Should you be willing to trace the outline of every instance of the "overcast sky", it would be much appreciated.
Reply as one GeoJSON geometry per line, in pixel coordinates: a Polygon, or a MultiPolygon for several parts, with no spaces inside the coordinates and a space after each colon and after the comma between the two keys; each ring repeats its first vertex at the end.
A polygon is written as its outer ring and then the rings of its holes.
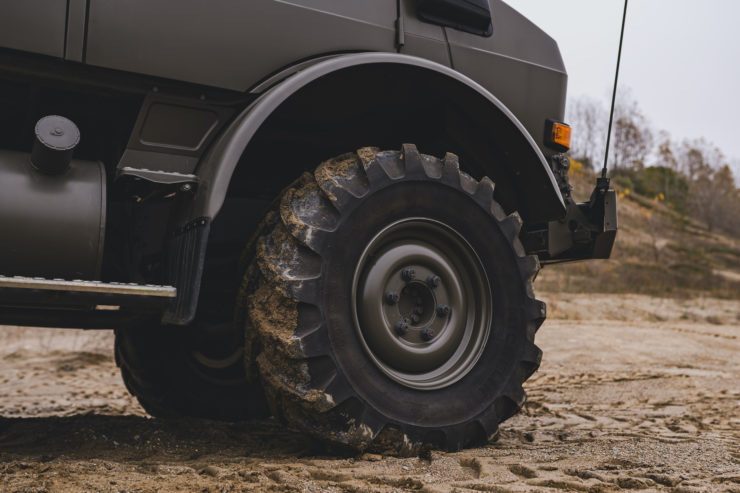
{"type": "MultiPolygon", "coordinates": [[[[704,137],[715,144],[734,160],[740,158],[740,18],[740,0],[629,0],[619,84],[629,87],[633,96],[656,129],[668,131],[675,139],[704,137]]],[[[569,76],[569,98],[584,94],[602,100],[608,108],[615,69],[624,0],[504,0],[538,25],[558,42],[569,76]]]]}

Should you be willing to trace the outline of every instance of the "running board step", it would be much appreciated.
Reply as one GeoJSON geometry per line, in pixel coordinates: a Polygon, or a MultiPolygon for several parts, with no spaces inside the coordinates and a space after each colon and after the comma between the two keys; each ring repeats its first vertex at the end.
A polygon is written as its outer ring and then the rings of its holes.
{"type": "Polygon", "coordinates": [[[154,308],[167,306],[177,295],[176,288],[169,286],[147,285],[119,283],[107,283],[96,281],[49,279],[24,277],[10,277],[0,276],[0,305],[11,306],[31,306],[88,309],[98,307],[105,309],[115,309],[123,307],[145,307],[154,308]]]}

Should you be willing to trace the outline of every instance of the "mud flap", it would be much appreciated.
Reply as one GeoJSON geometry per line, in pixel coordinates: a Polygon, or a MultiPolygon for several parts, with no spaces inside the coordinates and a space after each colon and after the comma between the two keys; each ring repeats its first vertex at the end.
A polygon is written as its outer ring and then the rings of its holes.
{"type": "Polygon", "coordinates": [[[189,324],[195,317],[200,289],[211,221],[210,217],[201,217],[192,221],[175,231],[168,242],[167,277],[167,283],[177,288],[177,296],[171,303],[162,317],[162,323],[166,324],[183,325],[189,324]]]}

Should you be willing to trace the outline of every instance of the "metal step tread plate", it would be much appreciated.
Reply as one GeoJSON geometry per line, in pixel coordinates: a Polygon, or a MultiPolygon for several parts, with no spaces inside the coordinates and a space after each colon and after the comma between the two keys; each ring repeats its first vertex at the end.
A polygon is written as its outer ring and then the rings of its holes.
{"type": "Polygon", "coordinates": [[[103,310],[111,310],[144,313],[159,313],[176,299],[177,291],[175,287],[169,286],[149,285],[79,280],[48,279],[42,278],[0,276],[0,323],[9,325],[15,311],[24,310],[39,313],[38,309],[49,310],[55,309],[92,312],[103,310]]]}
{"type": "Polygon", "coordinates": [[[15,289],[49,291],[75,293],[95,293],[103,295],[132,296],[138,296],[164,298],[175,298],[177,294],[176,288],[171,286],[153,285],[146,285],[131,283],[124,283],[78,280],[48,279],[16,276],[10,277],[0,275],[0,290],[9,289],[15,289]]]}

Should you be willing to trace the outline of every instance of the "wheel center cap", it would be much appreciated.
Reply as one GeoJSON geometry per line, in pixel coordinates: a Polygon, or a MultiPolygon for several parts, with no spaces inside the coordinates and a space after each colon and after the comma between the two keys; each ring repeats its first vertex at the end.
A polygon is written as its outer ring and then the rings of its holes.
{"type": "Polygon", "coordinates": [[[435,316],[435,298],[432,290],[421,282],[413,282],[404,287],[401,291],[398,305],[399,315],[402,320],[413,327],[420,327],[428,325],[435,316]]]}

